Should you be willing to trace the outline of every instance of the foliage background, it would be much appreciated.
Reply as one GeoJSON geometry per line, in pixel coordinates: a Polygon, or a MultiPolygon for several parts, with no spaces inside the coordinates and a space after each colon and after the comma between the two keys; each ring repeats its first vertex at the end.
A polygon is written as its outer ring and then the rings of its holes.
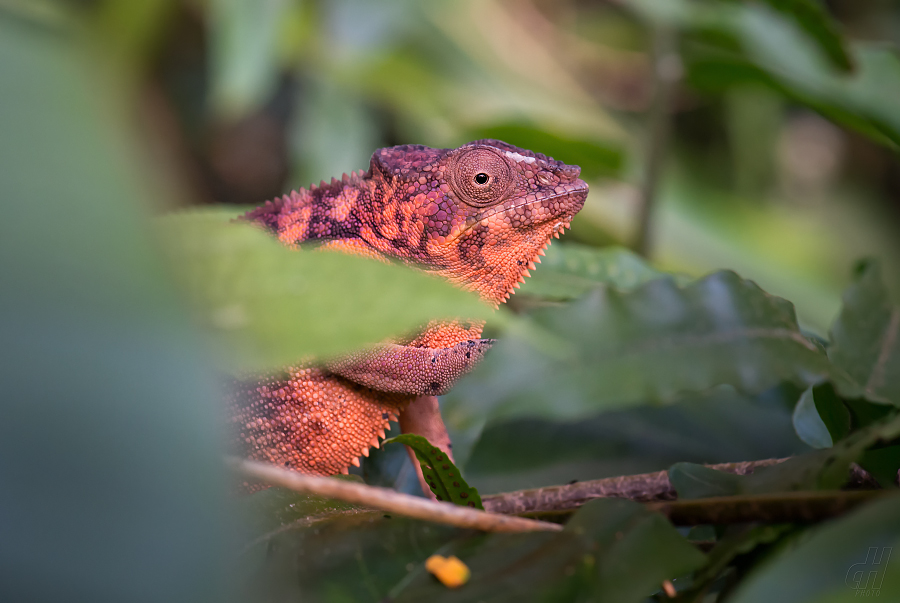
{"type": "MultiPolygon", "coordinates": [[[[36,578],[79,558],[85,565],[60,581],[79,592],[115,595],[152,583],[146,599],[218,597],[219,543],[229,531],[215,441],[215,367],[221,367],[219,345],[188,327],[183,295],[159,256],[178,246],[153,234],[148,216],[191,206],[255,204],[291,189],[367,166],[373,148],[412,142],[451,147],[479,137],[496,137],[582,166],[592,194],[564,243],[555,243],[548,261],[512,301],[508,338],[528,343],[526,325],[561,300],[580,298],[599,280],[626,292],[666,271],[686,282],[724,267],[793,302],[804,333],[827,341],[858,257],[878,257],[889,290],[900,288],[900,165],[896,156],[900,136],[900,9],[888,0],[756,2],[449,0],[326,1],[286,0],[1,0],[0,5],[0,186],[6,217],[1,226],[4,337],[3,509],[19,509],[0,562],[21,592],[53,594],[53,582],[36,578]],[[623,252],[597,253],[594,248],[611,245],[638,247],[647,190],[654,191],[645,263],[623,252]],[[48,504],[65,492],[66,514],[48,504]],[[189,577],[172,570],[180,566],[196,568],[189,577]],[[660,102],[660,83],[672,89],[660,102]]],[[[443,402],[468,481],[485,493],[663,469],[679,461],[706,463],[779,457],[811,450],[797,435],[791,414],[808,381],[780,378],[764,387],[688,387],[665,399],[636,395],[625,404],[573,376],[580,407],[543,393],[526,405],[505,404],[522,359],[503,353],[443,402]]],[[[333,307],[335,327],[302,332],[305,348],[276,349],[282,355],[343,350],[374,335],[350,326],[377,323],[388,331],[409,328],[419,319],[389,313],[418,290],[423,314],[472,303],[399,275],[390,287],[367,286],[364,297],[388,300],[361,313],[333,303],[360,295],[353,288],[368,267],[307,266],[312,283],[348,280],[323,287],[312,308],[333,307]]],[[[414,490],[411,469],[401,451],[380,455],[362,469],[367,481],[414,490]]],[[[252,345],[232,343],[260,363],[273,365],[271,330],[252,345]]],[[[221,253],[201,255],[188,267],[218,274],[221,253]]],[[[257,243],[228,240],[217,246],[238,256],[257,243]]],[[[397,546],[414,562],[430,548],[397,546]]],[[[262,280],[246,289],[287,296],[262,280]]],[[[597,342],[573,337],[577,350],[592,353],[597,342]]],[[[435,548],[445,542],[439,529],[430,533],[435,548]]],[[[376,528],[361,538],[390,539],[376,528]]],[[[200,321],[221,326],[221,312],[200,321]]],[[[371,596],[392,585],[366,585],[371,596]]],[[[425,539],[429,527],[408,528],[425,539]]]]}

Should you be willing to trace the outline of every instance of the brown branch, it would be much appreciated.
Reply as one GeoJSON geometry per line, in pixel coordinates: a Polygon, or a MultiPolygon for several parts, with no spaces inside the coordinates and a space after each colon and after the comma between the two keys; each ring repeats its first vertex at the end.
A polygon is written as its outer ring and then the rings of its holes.
{"type": "Polygon", "coordinates": [[[452,526],[494,532],[558,531],[562,529],[560,525],[531,519],[490,513],[475,509],[430,500],[396,492],[392,490],[326,477],[306,475],[269,464],[229,457],[225,460],[229,467],[244,476],[270,485],[282,487],[302,493],[340,500],[395,514],[452,526]]]}
{"type": "MultiPolygon", "coordinates": [[[[667,470],[653,473],[609,478],[571,484],[511,492],[482,497],[485,509],[494,513],[519,514],[571,512],[590,500],[603,497],[625,498],[639,502],[660,502],[676,500],[677,494],[669,481],[667,470]]],[[[769,459],[758,461],[709,465],[710,468],[739,475],[751,474],[757,469],[779,463],[788,459],[769,459]]],[[[865,471],[854,465],[851,471],[850,486],[857,488],[878,488],[877,483],[865,471]]]]}

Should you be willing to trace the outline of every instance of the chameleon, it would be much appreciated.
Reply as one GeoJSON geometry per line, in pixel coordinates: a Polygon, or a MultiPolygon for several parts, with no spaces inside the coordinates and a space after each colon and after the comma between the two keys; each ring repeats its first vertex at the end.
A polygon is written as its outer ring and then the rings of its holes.
{"type": "MultiPolygon", "coordinates": [[[[497,140],[478,140],[454,149],[438,149],[420,145],[393,146],[373,152],[368,171],[360,171],[268,201],[239,218],[263,228],[291,248],[333,250],[410,264],[474,292],[496,307],[504,303],[535,266],[554,237],[558,238],[585,202],[589,186],[580,178],[580,168],[497,140]]],[[[237,383],[230,410],[235,444],[244,456],[320,476],[346,472],[383,439],[390,420],[400,420],[403,429],[405,412],[414,428],[434,414],[443,430],[436,399],[481,359],[494,340],[480,339],[484,323],[459,320],[426,324],[420,332],[327,362],[302,364],[265,376],[237,383]]]]}

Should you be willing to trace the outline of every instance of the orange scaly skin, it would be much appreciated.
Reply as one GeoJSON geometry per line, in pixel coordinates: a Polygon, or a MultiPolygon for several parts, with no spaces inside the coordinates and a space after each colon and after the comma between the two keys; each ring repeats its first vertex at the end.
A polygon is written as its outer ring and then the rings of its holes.
{"type": "MultiPolygon", "coordinates": [[[[381,149],[373,154],[369,170],[283,196],[249,212],[243,218],[265,227],[287,245],[316,244],[322,249],[331,249],[383,258],[395,258],[437,274],[497,305],[504,302],[523,279],[554,236],[558,237],[584,203],[589,187],[578,177],[581,169],[499,141],[480,140],[455,149],[433,149],[415,144],[381,149]]],[[[329,363],[327,367],[303,366],[240,387],[231,410],[237,441],[246,456],[316,474],[343,473],[382,438],[390,420],[418,396],[442,394],[481,358],[493,341],[480,339],[482,324],[431,323],[411,340],[387,344],[329,363]]]]}

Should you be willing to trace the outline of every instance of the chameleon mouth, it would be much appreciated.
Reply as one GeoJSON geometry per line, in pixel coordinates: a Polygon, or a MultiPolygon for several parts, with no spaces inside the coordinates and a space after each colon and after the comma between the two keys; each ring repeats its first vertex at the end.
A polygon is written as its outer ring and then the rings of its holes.
{"type": "MultiPolygon", "coordinates": [[[[566,207],[564,211],[556,213],[532,223],[531,226],[556,220],[560,224],[565,224],[568,229],[568,224],[577,212],[581,210],[588,194],[588,186],[583,180],[579,180],[570,185],[563,185],[568,189],[553,195],[539,199],[523,201],[514,205],[507,206],[501,205],[495,206],[476,216],[472,222],[459,232],[460,236],[478,225],[483,223],[493,216],[504,213],[515,213],[519,209],[531,207],[539,208],[554,202],[559,202],[565,200],[566,207]]],[[[558,238],[558,232],[554,236],[558,238]]]]}

